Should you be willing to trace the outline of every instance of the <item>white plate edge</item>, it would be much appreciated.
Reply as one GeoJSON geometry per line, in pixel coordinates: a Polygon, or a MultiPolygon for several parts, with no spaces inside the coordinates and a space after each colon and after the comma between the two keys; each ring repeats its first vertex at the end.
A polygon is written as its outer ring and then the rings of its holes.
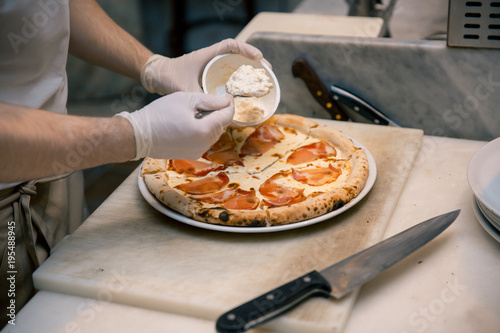
{"type": "Polygon", "coordinates": [[[473,164],[477,162],[477,161],[481,156],[485,150],[491,149],[491,147],[496,145],[500,145],[500,137],[489,142],[482,147],[474,153],[468,164],[467,169],[467,179],[476,199],[478,200],[487,208],[493,213],[500,218],[500,208],[492,207],[491,203],[484,199],[477,187],[475,183],[472,179],[472,170],[473,164]]]}
{"type": "Polygon", "coordinates": [[[500,231],[497,230],[484,216],[480,210],[477,203],[477,199],[474,195],[472,206],[474,214],[476,218],[479,223],[485,230],[489,235],[497,241],[500,242],[500,231]]]}

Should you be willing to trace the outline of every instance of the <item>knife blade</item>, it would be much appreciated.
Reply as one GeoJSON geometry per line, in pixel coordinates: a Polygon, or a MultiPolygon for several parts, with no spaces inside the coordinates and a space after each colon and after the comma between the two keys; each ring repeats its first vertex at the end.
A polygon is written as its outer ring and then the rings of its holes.
{"type": "Polygon", "coordinates": [[[435,217],[420,223],[406,230],[333,265],[319,271],[314,270],[239,306],[227,312],[219,317],[216,323],[216,330],[220,333],[230,333],[243,332],[260,325],[274,318],[313,296],[333,297],[339,299],[403,259],[433,239],[447,228],[458,217],[460,209],[435,217]]]}

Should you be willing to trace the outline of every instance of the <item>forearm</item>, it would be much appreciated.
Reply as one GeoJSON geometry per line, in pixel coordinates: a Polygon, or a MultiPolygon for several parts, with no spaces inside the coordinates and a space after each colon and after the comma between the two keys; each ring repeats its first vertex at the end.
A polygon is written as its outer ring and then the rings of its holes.
{"type": "Polygon", "coordinates": [[[106,118],[94,118],[63,115],[44,111],[0,103],[0,172],[0,182],[8,182],[23,181],[56,175],[109,163],[123,162],[132,159],[135,155],[135,141],[132,127],[128,121],[120,117],[106,118]]]}
{"type": "Polygon", "coordinates": [[[104,11],[95,0],[69,0],[70,12],[70,53],[84,60],[135,79],[139,80],[141,68],[153,53],[145,47],[131,35],[116,24],[104,11]]]}

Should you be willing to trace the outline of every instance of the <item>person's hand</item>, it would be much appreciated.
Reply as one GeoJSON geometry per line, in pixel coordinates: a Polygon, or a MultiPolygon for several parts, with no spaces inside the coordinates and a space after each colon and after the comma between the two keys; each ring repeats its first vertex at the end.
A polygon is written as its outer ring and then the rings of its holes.
{"type": "Polygon", "coordinates": [[[132,113],[122,112],[117,115],[128,119],[133,128],[136,144],[136,160],[145,157],[168,159],[187,159],[194,160],[198,158],[205,152],[218,140],[232,120],[234,113],[234,103],[232,97],[228,96],[222,97],[200,93],[178,92],[158,99],[141,109],[132,113]],[[194,117],[199,110],[216,110],[199,119],[194,117]]]}
{"type": "MultiPolygon", "coordinates": [[[[143,67],[141,73],[141,81],[144,87],[151,93],[157,93],[162,95],[172,93],[178,91],[201,92],[201,78],[204,68],[212,58],[218,55],[226,53],[238,53],[250,59],[258,61],[263,60],[263,56],[260,50],[246,43],[232,39],[227,39],[208,47],[189,53],[177,58],[169,58],[159,55],[154,55],[150,57],[143,67]]],[[[268,62],[264,60],[268,66],[268,62]]]]}

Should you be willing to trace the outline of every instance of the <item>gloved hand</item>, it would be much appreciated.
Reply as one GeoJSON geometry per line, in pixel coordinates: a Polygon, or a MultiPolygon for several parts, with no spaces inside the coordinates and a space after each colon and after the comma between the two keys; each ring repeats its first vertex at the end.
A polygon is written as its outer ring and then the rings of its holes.
{"type": "MultiPolygon", "coordinates": [[[[256,48],[248,44],[232,39],[227,39],[208,47],[189,53],[177,58],[169,58],[159,55],[154,55],[150,57],[143,67],[141,73],[141,81],[143,85],[150,93],[167,94],[178,91],[201,92],[201,79],[203,71],[205,67],[211,59],[218,55],[231,52],[238,53],[253,60],[259,61],[263,59],[262,53],[256,48]]],[[[268,62],[264,60],[268,65],[268,62]]]]}
{"type": "Polygon", "coordinates": [[[194,160],[198,158],[205,152],[218,140],[232,120],[234,113],[234,102],[231,96],[222,97],[200,93],[178,92],[158,99],[141,109],[132,113],[122,112],[116,115],[126,118],[132,125],[136,143],[136,153],[135,160],[144,157],[178,159],[189,159],[194,160]],[[195,113],[200,110],[216,110],[199,119],[195,118],[195,113]]]}

